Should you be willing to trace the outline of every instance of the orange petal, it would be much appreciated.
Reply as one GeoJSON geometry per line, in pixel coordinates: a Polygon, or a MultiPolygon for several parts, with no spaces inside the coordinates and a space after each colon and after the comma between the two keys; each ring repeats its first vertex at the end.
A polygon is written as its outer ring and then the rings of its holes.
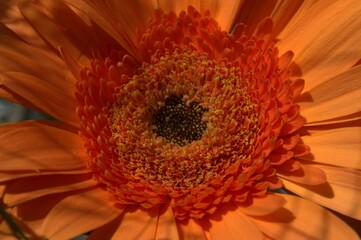
{"type": "MultiPolygon", "coordinates": [[[[76,109],[76,104],[74,96],[73,98],[74,92],[68,91],[74,87],[67,89],[63,87],[59,89],[50,82],[25,73],[15,72],[7,72],[1,74],[1,85],[2,85],[19,95],[27,101],[36,106],[39,110],[73,126],[78,126],[79,122],[75,109],[76,109]]],[[[65,87],[68,84],[64,84],[65,87]]]]}
{"type": "Polygon", "coordinates": [[[303,78],[306,80],[305,91],[309,90],[322,83],[326,80],[346,70],[352,66],[360,59],[361,47],[360,43],[361,37],[361,31],[359,31],[361,24],[361,3],[357,0],[353,0],[347,1],[340,0],[336,1],[319,1],[311,7],[297,14],[278,37],[281,41],[277,44],[281,52],[285,52],[291,49],[295,54],[294,61],[298,64],[302,71],[303,78]],[[349,50],[352,45],[352,51],[349,50]]]}
{"type": "Polygon", "coordinates": [[[9,213],[16,217],[15,219],[21,219],[21,228],[28,233],[36,234],[39,237],[31,237],[28,239],[38,239],[42,234],[41,232],[42,224],[46,216],[53,207],[62,200],[68,196],[75,194],[82,193],[79,191],[73,191],[75,192],[67,193],[55,194],[49,195],[39,198],[20,204],[15,207],[7,209],[9,213]]]}
{"type": "Polygon", "coordinates": [[[77,80],[81,80],[80,74],[81,68],[81,67],[79,64],[70,53],[69,51],[61,46],[59,47],[59,51],[65,63],[70,71],[77,80]]]}
{"type": "Polygon", "coordinates": [[[183,222],[185,221],[179,222],[180,221],[177,222],[179,233],[180,239],[183,240],[205,240],[207,239],[205,235],[204,231],[199,223],[192,219],[187,220],[189,221],[183,222]]]}
{"type": "Polygon", "coordinates": [[[259,226],[262,231],[273,239],[282,240],[286,240],[290,239],[294,240],[315,239],[330,240],[349,239],[347,240],[359,239],[356,233],[349,226],[327,210],[307,200],[305,200],[299,197],[288,195],[282,195],[287,201],[286,205],[281,209],[269,215],[261,217],[253,217],[252,220],[259,226]]]}
{"type": "MultiPolygon", "coordinates": [[[[302,0],[277,0],[279,1],[274,1],[276,2],[272,12],[270,15],[274,23],[274,27],[273,32],[274,36],[277,36],[287,25],[290,21],[290,20],[296,16],[298,12],[302,11],[306,6],[307,4],[302,0]]],[[[269,3],[273,1],[264,0],[262,1],[269,3]]],[[[257,1],[253,1],[251,2],[255,2],[257,1]]]]}
{"type": "Polygon", "coordinates": [[[92,174],[84,174],[82,175],[79,174],[75,175],[55,176],[57,175],[26,178],[20,179],[12,183],[7,184],[6,193],[2,201],[9,207],[11,207],[33,199],[52,194],[57,193],[61,193],[70,191],[79,190],[95,186],[98,183],[92,180],[92,174]]]}
{"type": "Polygon", "coordinates": [[[16,1],[0,1],[0,9],[2,9],[1,22],[14,32],[22,39],[26,42],[32,45],[45,47],[45,43],[38,35],[34,30],[24,18],[20,12],[17,5],[13,3],[16,1]]]}
{"type": "Polygon", "coordinates": [[[145,210],[134,206],[135,207],[128,207],[121,217],[96,230],[89,236],[89,240],[95,240],[102,239],[106,240],[129,239],[175,239],[179,239],[179,238],[173,215],[172,210],[166,206],[165,212],[157,208],[145,210]]]}
{"type": "Polygon", "coordinates": [[[27,1],[23,1],[18,6],[21,12],[34,29],[46,40],[48,44],[52,46],[54,50],[60,45],[70,49],[76,56],[80,56],[82,53],[91,53],[85,48],[88,44],[92,36],[86,31],[87,27],[63,2],[57,1],[52,1],[49,5],[49,2],[39,1],[36,3],[27,1]],[[72,22],[65,23],[63,22],[71,19],[72,22]],[[77,34],[75,34],[75,29],[77,29],[77,34]]]}
{"type": "Polygon", "coordinates": [[[161,212],[159,216],[158,223],[157,222],[156,238],[154,239],[160,239],[158,240],[165,239],[170,239],[175,240],[180,239],[175,218],[171,207],[165,206],[164,205],[165,211],[161,212]]]}
{"type": "Polygon", "coordinates": [[[327,183],[317,186],[307,186],[294,183],[287,180],[283,180],[285,187],[295,193],[322,205],[348,216],[361,220],[361,188],[360,184],[361,180],[361,172],[357,170],[321,165],[311,164],[323,169],[327,176],[327,183]]]}
{"type": "Polygon", "coordinates": [[[121,220],[120,224],[117,228],[111,239],[147,239],[145,238],[154,239],[156,232],[157,223],[158,215],[158,209],[145,210],[140,208],[134,207],[128,207],[124,213],[124,215],[121,220]]]}
{"type": "Polygon", "coordinates": [[[63,175],[80,174],[90,173],[91,171],[90,169],[86,168],[84,169],[69,170],[59,171],[60,170],[54,171],[49,170],[35,171],[31,170],[23,171],[3,171],[5,172],[0,171],[0,182],[5,182],[10,180],[14,180],[28,177],[41,176],[47,176],[52,175],[57,176],[61,178],[63,175]]]}
{"type": "Polygon", "coordinates": [[[0,126],[1,132],[0,137],[1,149],[0,153],[1,171],[12,170],[12,171],[29,170],[33,171],[46,170],[69,170],[82,168],[86,168],[85,162],[87,156],[83,149],[83,143],[81,137],[73,132],[74,130],[59,122],[47,121],[31,121],[26,123],[14,123],[19,128],[6,131],[0,126]]]}
{"type": "Polygon", "coordinates": [[[29,45],[19,39],[17,36],[4,26],[0,24],[0,31],[1,35],[0,42],[0,88],[1,86],[0,96],[7,99],[44,112],[66,123],[76,126],[78,121],[75,111],[76,104],[74,94],[75,79],[65,69],[64,64],[60,58],[49,49],[44,49],[29,45]]]}
{"type": "MultiPolygon", "coordinates": [[[[306,135],[302,137],[303,142],[307,145],[311,147],[312,157],[313,162],[327,164],[342,167],[361,170],[361,125],[357,126],[351,127],[344,127],[326,130],[315,131],[311,132],[311,135],[306,135]]],[[[308,160],[311,157],[305,156],[299,158],[308,160]]]]}
{"type": "Polygon", "coordinates": [[[253,198],[253,202],[248,206],[244,206],[240,205],[240,210],[244,213],[248,215],[255,216],[262,216],[270,214],[275,211],[276,211],[282,207],[285,203],[285,201],[282,195],[277,195],[269,193],[264,197],[258,198],[253,198]]]}
{"type": "Polygon", "coordinates": [[[113,237],[115,232],[119,229],[120,221],[121,221],[123,216],[124,216],[124,211],[123,214],[106,224],[92,231],[88,237],[87,240],[100,240],[98,239],[105,240],[115,240],[113,237]]]}
{"type": "Polygon", "coordinates": [[[275,38],[285,27],[289,23],[291,19],[297,16],[298,12],[302,12],[310,7],[310,1],[296,0],[277,0],[273,1],[265,0],[246,0],[238,14],[236,21],[242,23],[246,24],[248,34],[252,34],[255,30],[259,22],[270,16],[274,24],[272,34],[275,38]]]}
{"type": "Polygon", "coordinates": [[[113,220],[123,212],[123,209],[114,207],[111,201],[107,197],[107,193],[104,189],[96,188],[95,189],[74,195],[65,198],[53,207],[43,221],[41,233],[49,239],[59,240],[71,238],[92,230],[105,224],[113,220]]]}
{"type": "Polygon", "coordinates": [[[251,239],[254,240],[263,239],[263,235],[259,228],[254,224],[248,216],[243,213],[242,209],[235,209],[227,211],[224,215],[219,214],[215,214],[215,217],[210,220],[211,224],[209,232],[210,239],[215,240],[221,240],[225,239],[230,240],[247,240],[251,239]]]}
{"type": "Polygon", "coordinates": [[[62,1],[50,1],[38,0],[35,5],[34,2],[24,1],[19,5],[19,9],[26,19],[37,32],[55,51],[60,45],[68,49],[76,59],[80,59],[82,55],[91,56],[95,39],[92,35],[89,28],[81,18],[77,15],[62,1]]]}
{"type": "Polygon", "coordinates": [[[223,4],[223,2],[219,0],[207,1],[209,0],[201,0],[200,3],[201,6],[200,11],[203,12],[209,9],[211,13],[214,18],[219,24],[222,30],[227,31],[231,31],[234,24],[234,21],[244,1],[245,0],[231,0],[227,1],[227,4],[223,4]]]}
{"type": "MultiPolygon", "coordinates": [[[[44,79],[49,76],[49,71],[53,71],[52,79],[56,77],[60,74],[62,74],[63,69],[61,69],[62,64],[61,60],[56,53],[55,53],[49,48],[45,46],[40,47],[31,45],[26,43],[22,39],[6,26],[0,23],[0,32],[2,36],[0,40],[0,47],[2,64],[0,67],[1,70],[14,71],[21,71],[21,69],[26,69],[26,72],[31,73],[31,74],[44,79]],[[17,65],[12,65],[17,61],[23,64],[17,65]],[[37,69],[33,69],[31,65],[39,67],[37,69]],[[32,61],[37,58],[40,61],[32,61]]],[[[60,84],[58,82],[53,84],[60,84]]]]}
{"type": "Polygon", "coordinates": [[[300,183],[310,185],[318,185],[326,182],[326,175],[322,170],[322,169],[311,165],[299,164],[300,168],[296,170],[291,172],[282,170],[281,168],[277,169],[277,173],[281,178],[300,183]]]}
{"type": "Polygon", "coordinates": [[[337,76],[326,81],[305,93],[301,97],[299,103],[301,107],[301,113],[307,120],[307,124],[311,124],[326,121],[330,119],[338,118],[360,112],[361,108],[360,101],[361,103],[361,66],[357,66],[337,76]]]}
{"type": "Polygon", "coordinates": [[[13,234],[6,221],[0,221],[0,236],[2,240],[16,240],[16,239],[13,234]]]}
{"type": "Polygon", "coordinates": [[[130,1],[125,3],[120,1],[113,0],[101,1],[87,1],[83,0],[75,1],[71,1],[67,0],[66,2],[70,5],[83,12],[91,19],[107,32],[111,36],[127,51],[137,60],[138,56],[136,43],[137,29],[144,27],[147,22],[152,16],[154,10],[150,1],[130,1]]]}

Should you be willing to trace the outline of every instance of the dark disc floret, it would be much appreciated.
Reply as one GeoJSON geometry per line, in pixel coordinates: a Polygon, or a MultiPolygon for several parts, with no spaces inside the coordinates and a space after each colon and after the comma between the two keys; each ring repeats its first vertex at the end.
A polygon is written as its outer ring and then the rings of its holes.
{"type": "Polygon", "coordinates": [[[204,121],[202,121],[202,116],[208,110],[196,102],[192,102],[188,105],[181,97],[173,96],[168,97],[165,101],[164,104],[154,115],[153,118],[155,127],[154,131],[158,136],[162,137],[171,143],[178,145],[183,146],[188,143],[199,140],[203,137],[202,136],[206,129],[207,123],[204,121]]]}

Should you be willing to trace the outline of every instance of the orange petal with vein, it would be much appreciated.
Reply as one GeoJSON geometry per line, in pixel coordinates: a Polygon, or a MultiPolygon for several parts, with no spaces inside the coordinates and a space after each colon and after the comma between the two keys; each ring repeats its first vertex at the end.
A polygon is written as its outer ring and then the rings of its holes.
{"type": "Polygon", "coordinates": [[[33,171],[46,170],[69,170],[82,168],[86,168],[85,161],[88,157],[84,151],[82,139],[78,135],[73,132],[75,130],[62,123],[50,121],[33,121],[26,123],[15,123],[18,129],[13,129],[9,131],[5,131],[0,127],[1,131],[0,140],[1,149],[0,153],[1,171],[10,170],[29,170],[33,171]]]}
{"type": "Polygon", "coordinates": [[[92,230],[105,224],[113,220],[123,212],[123,209],[114,207],[111,202],[107,198],[106,191],[100,188],[96,188],[88,191],[67,197],[54,206],[44,220],[42,226],[42,231],[43,235],[50,239],[59,240],[71,238],[92,230]]]}
{"type": "Polygon", "coordinates": [[[137,207],[128,207],[124,213],[124,215],[120,223],[111,239],[147,239],[145,238],[153,239],[156,233],[156,229],[158,216],[158,210],[157,208],[149,210],[145,210],[137,207]]]}
{"type": "Polygon", "coordinates": [[[335,76],[353,66],[360,58],[361,44],[359,44],[361,37],[361,32],[358,30],[361,23],[360,13],[361,15],[361,3],[357,0],[344,1],[340,0],[338,1],[319,1],[310,7],[299,12],[285,28],[278,37],[282,40],[277,44],[281,53],[290,49],[295,53],[295,61],[302,70],[303,77],[306,81],[305,90],[309,90],[322,83],[331,77],[335,76]],[[352,51],[349,50],[352,45],[352,51]],[[317,29],[317,34],[314,30],[317,29]]]}
{"type": "Polygon", "coordinates": [[[167,206],[163,206],[164,209],[165,207],[165,211],[161,212],[158,219],[156,235],[156,239],[170,239],[175,240],[180,239],[175,218],[171,207],[167,206]]]}
{"type": "Polygon", "coordinates": [[[207,239],[203,229],[198,222],[190,218],[188,221],[184,222],[185,221],[177,222],[179,232],[179,236],[181,240],[205,240],[207,239]]]}
{"type": "Polygon", "coordinates": [[[361,220],[361,188],[360,184],[361,180],[361,171],[358,170],[322,165],[311,164],[323,169],[327,176],[327,183],[317,186],[307,186],[294,183],[287,180],[283,180],[286,188],[299,195],[312,201],[351,217],[361,220]]]}
{"type": "Polygon", "coordinates": [[[119,228],[120,222],[124,214],[124,211],[121,215],[112,221],[92,231],[88,237],[87,240],[100,240],[98,239],[105,240],[114,240],[113,236],[114,236],[115,231],[119,228]]]}
{"type": "Polygon", "coordinates": [[[99,184],[92,179],[92,174],[79,174],[75,175],[68,175],[62,176],[62,180],[59,182],[59,176],[46,176],[27,178],[20,179],[14,182],[15,183],[10,183],[6,189],[6,193],[3,199],[4,203],[9,207],[11,207],[33,199],[52,194],[56,193],[60,193],[83,189],[87,188],[92,187],[99,184]]]}
{"type": "MultiPolygon", "coordinates": [[[[19,95],[31,104],[36,106],[39,110],[52,116],[63,122],[67,123],[74,126],[78,126],[78,120],[75,113],[76,105],[73,93],[70,93],[72,87],[63,91],[56,88],[56,86],[47,81],[28,74],[17,72],[7,72],[1,74],[1,85],[2,85],[19,95]]],[[[62,81],[69,81],[64,75],[62,81]]]]}
{"type": "Polygon", "coordinates": [[[244,206],[240,205],[239,207],[242,212],[248,215],[255,216],[262,216],[270,214],[275,211],[276,211],[281,208],[285,203],[285,199],[281,196],[283,195],[277,195],[270,193],[268,193],[265,197],[257,198],[253,198],[253,202],[249,205],[248,206],[244,206]]]}
{"type": "Polygon", "coordinates": [[[331,119],[343,117],[360,112],[361,108],[360,104],[361,100],[361,66],[357,66],[336,76],[326,81],[305,93],[299,98],[299,104],[302,110],[302,115],[307,118],[307,125],[314,125],[321,122],[327,122],[331,119]]]}
{"type": "Polygon", "coordinates": [[[61,177],[64,175],[77,174],[81,174],[90,173],[91,171],[90,169],[84,168],[85,169],[67,170],[58,170],[54,171],[50,170],[34,171],[30,170],[22,171],[7,171],[1,172],[0,170],[0,183],[3,182],[11,180],[19,179],[27,177],[41,176],[58,175],[56,176],[61,177]]]}
{"type": "Polygon", "coordinates": [[[89,44],[92,38],[87,26],[66,4],[61,1],[51,1],[51,2],[40,0],[36,3],[29,1],[22,1],[18,6],[25,18],[41,37],[45,39],[48,44],[55,50],[61,45],[70,50],[78,59],[83,54],[91,54],[89,44]]]}
{"type": "Polygon", "coordinates": [[[357,235],[349,226],[326,209],[315,204],[309,201],[296,196],[286,195],[282,195],[287,201],[283,208],[269,215],[260,217],[252,217],[252,219],[264,233],[274,239],[281,240],[286,240],[290,239],[295,240],[313,239],[332,240],[346,239],[351,240],[359,239],[357,235]]]}
{"type": "Polygon", "coordinates": [[[206,10],[210,10],[211,13],[213,13],[214,18],[219,24],[222,30],[229,31],[230,31],[233,26],[234,21],[237,14],[244,1],[245,0],[233,0],[227,1],[227,4],[222,4],[220,0],[208,1],[202,0],[204,1],[200,1],[201,8],[201,12],[204,12],[206,10]]]}
{"type": "Polygon", "coordinates": [[[250,239],[255,240],[259,240],[263,239],[263,235],[259,228],[255,225],[247,215],[245,215],[241,209],[235,209],[227,211],[224,215],[219,214],[215,214],[213,219],[211,221],[211,226],[209,232],[210,239],[215,240],[221,240],[225,239],[230,240],[248,240],[250,239]]]}
{"type": "Polygon", "coordinates": [[[338,128],[330,129],[325,129],[317,131],[312,131],[311,135],[306,135],[302,137],[303,142],[307,145],[312,147],[311,155],[307,155],[298,158],[305,160],[311,160],[316,163],[320,163],[327,164],[335,166],[348,168],[353,169],[361,170],[361,157],[360,153],[361,145],[361,119],[357,124],[360,126],[347,127],[347,126],[338,128]]]}
{"type": "Polygon", "coordinates": [[[131,1],[126,4],[122,2],[114,0],[102,1],[96,1],[92,0],[88,1],[81,0],[77,1],[71,1],[67,0],[66,2],[70,5],[83,12],[88,16],[111,36],[129,53],[135,58],[138,58],[137,47],[136,45],[137,29],[144,27],[147,22],[153,14],[153,7],[150,1],[131,1]]]}

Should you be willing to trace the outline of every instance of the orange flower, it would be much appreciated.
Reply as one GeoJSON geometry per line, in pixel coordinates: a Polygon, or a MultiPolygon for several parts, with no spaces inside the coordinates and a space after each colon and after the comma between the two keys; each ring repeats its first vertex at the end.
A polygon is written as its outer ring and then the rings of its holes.
{"type": "MultiPolygon", "coordinates": [[[[0,195],[4,206],[30,239],[68,239],[91,230],[90,239],[358,239],[356,233],[345,223],[320,205],[361,221],[360,154],[361,43],[361,6],[357,0],[343,1],[189,1],[84,1],[36,0],[1,3],[1,9],[7,9],[2,15],[0,47],[1,55],[0,94],[3,98],[49,114],[60,121],[37,120],[1,125],[0,144],[0,195]],[[280,194],[274,191],[283,187],[294,194],[280,194]]],[[[0,236],[4,239],[14,239],[4,220],[0,225],[0,236]]]]}

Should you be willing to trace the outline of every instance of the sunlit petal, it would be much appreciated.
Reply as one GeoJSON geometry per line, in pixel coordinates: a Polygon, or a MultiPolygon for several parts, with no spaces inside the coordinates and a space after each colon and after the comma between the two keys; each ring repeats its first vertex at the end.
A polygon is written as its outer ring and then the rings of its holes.
{"type": "Polygon", "coordinates": [[[342,221],[325,209],[311,202],[298,197],[287,195],[282,196],[287,200],[286,205],[282,209],[270,215],[262,217],[253,217],[252,219],[261,229],[264,233],[274,239],[286,240],[291,239],[299,240],[306,239],[326,239],[324,240],[333,239],[359,239],[356,233],[342,221]]]}
{"type": "Polygon", "coordinates": [[[346,70],[354,65],[360,58],[360,47],[361,32],[358,31],[361,20],[359,17],[361,13],[361,6],[358,0],[350,1],[341,1],[328,2],[330,1],[319,1],[306,11],[297,15],[287,26],[278,37],[282,39],[278,44],[281,51],[291,49],[295,54],[295,62],[298,64],[302,71],[303,78],[307,79],[305,87],[306,91],[311,89],[332,77],[346,70]],[[351,52],[349,46],[353,46],[351,52]],[[317,14],[317,18],[313,17],[317,14]]]}
{"type": "Polygon", "coordinates": [[[67,197],[54,206],[44,220],[41,233],[50,239],[68,239],[79,235],[85,232],[92,230],[109,222],[121,214],[124,209],[113,207],[104,195],[105,191],[101,189],[94,189],[81,193],[67,197]]]}
{"type": "Polygon", "coordinates": [[[313,125],[319,123],[328,122],[326,120],[338,118],[361,112],[361,107],[359,103],[361,102],[361,84],[359,80],[361,77],[361,66],[357,66],[340,74],[333,78],[326,81],[307,92],[305,92],[301,98],[300,105],[302,109],[302,115],[307,118],[307,125],[313,125]]]}
{"type": "Polygon", "coordinates": [[[284,181],[286,188],[295,193],[314,202],[335,210],[339,212],[357,219],[361,220],[361,186],[360,188],[361,175],[360,171],[351,169],[316,165],[319,167],[327,174],[327,182],[322,185],[316,186],[308,186],[302,185],[289,181],[284,181]]]}

